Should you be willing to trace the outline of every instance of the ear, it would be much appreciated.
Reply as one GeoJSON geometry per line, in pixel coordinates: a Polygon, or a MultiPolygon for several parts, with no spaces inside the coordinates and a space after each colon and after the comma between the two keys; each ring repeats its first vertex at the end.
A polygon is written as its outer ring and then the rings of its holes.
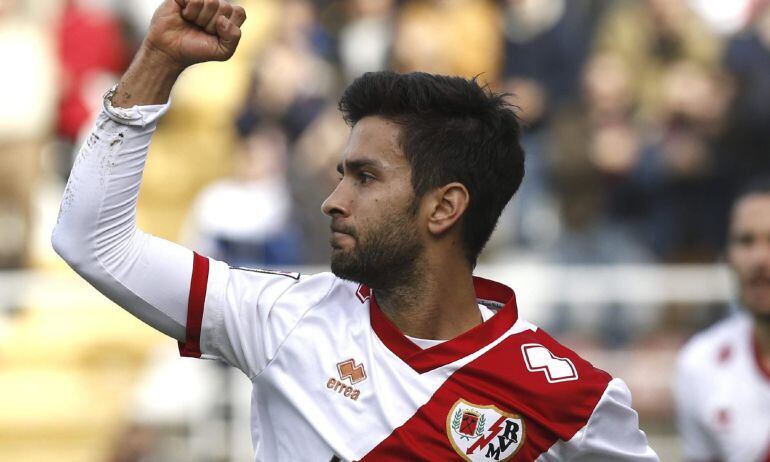
{"type": "Polygon", "coordinates": [[[469,205],[470,197],[468,190],[464,185],[458,182],[453,182],[436,189],[430,193],[431,199],[429,205],[428,228],[430,233],[434,235],[440,235],[446,232],[450,229],[459,221],[469,205]]]}

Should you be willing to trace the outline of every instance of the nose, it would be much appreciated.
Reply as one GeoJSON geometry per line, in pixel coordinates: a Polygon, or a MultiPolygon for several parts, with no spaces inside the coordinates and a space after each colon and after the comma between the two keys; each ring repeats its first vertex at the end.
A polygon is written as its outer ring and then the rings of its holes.
{"type": "Polygon", "coordinates": [[[332,192],[325,200],[322,205],[322,209],[323,213],[330,217],[341,216],[349,216],[349,208],[344,199],[344,181],[341,181],[332,192]]]}

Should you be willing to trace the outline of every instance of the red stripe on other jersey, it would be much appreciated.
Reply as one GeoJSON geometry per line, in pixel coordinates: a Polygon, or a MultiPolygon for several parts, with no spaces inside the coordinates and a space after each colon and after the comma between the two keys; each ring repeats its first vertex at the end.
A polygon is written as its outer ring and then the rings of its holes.
{"type": "MultiPolygon", "coordinates": [[[[770,380],[770,369],[767,364],[763,359],[758,340],[755,333],[753,340],[753,350],[756,363],[758,368],[765,378],[765,379],[770,380]]],[[[768,461],[770,461],[770,454],[769,457],[768,461]]]]}
{"type": "MultiPolygon", "coordinates": [[[[525,435],[522,445],[512,460],[519,461],[533,461],[558,441],[568,441],[586,424],[606,389],[611,376],[593,366],[543,332],[526,331],[509,337],[483,355],[461,368],[449,377],[427,402],[410,418],[362,458],[360,462],[379,461],[411,461],[462,460],[452,446],[447,433],[447,417],[458,398],[479,406],[493,405],[505,413],[518,414],[523,419],[525,435]],[[542,371],[528,371],[520,346],[526,343],[537,343],[544,346],[556,356],[570,359],[578,372],[578,380],[550,383],[542,371]]],[[[477,450],[488,451],[486,446],[477,450]]]]}
{"type": "Polygon", "coordinates": [[[767,450],[767,454],[765,460],[764,458],[765,462],[770,462],[770,446],[767,450]]]}
{"type": "Polygon", "coordinates": [[[209,270],[209,259],[194,252],[193,266],[188,303],[188,308],[186,326],[186,338],[184,343],[179,342],[179,350],[181,356],[201,358],[200,343],[200,335],[206,295],[209,270]]]}
{"type": "Polygon", "coordinates": [[[372,328],[384,345],[418,373],[424,373],[451,363],[469,355],[497,339],[510,329],[518,318],[515,296],[513,290],[502,284],[474,276],[474,285],[477,299],[499,303],[502,307],[493,317],[460,335],[452,339],[423,350],[411,341],[390,321],[377,304],[375,292],[370,294],[370,316],[372,328]]]}

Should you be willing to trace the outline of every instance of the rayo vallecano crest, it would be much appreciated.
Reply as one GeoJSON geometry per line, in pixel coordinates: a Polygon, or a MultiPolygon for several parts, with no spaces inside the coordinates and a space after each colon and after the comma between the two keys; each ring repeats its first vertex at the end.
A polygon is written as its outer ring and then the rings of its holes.
{"type": "Polygon", "coordinates": [[[493,405],[478,405],[459,399],[452,407],[447,417],[447,433],[450,441],[456,452],[466,460],[471,462],[490,461],[506,461],[513,457],[522,445],[525,437],[525,431],[523,419],[518,415],[504,412],[493,405]]]}

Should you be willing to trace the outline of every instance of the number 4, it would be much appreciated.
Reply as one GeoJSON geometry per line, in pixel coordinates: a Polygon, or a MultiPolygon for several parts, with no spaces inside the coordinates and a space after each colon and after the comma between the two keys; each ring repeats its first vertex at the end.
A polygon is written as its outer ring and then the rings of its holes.
{"type": "Polygon", "coordinates": [[[574,380],[578,380],[578,375],[574,365],[569,359],[554,356],[547,348],[539,344],[524,344],[521,348],[528,370],[532,372],[543,371],[549,383],[555,383],[574,380]]]}

